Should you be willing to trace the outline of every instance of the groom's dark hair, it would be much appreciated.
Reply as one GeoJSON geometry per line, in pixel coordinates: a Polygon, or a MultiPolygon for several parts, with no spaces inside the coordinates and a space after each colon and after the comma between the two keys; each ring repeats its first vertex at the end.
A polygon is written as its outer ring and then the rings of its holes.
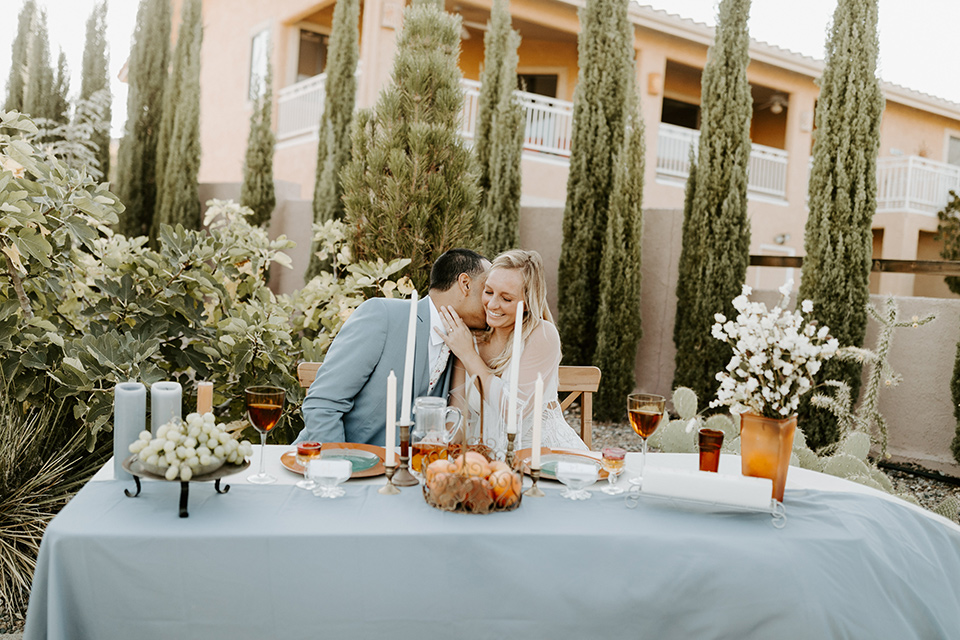
{"type": "Polygon", "coordinates": [[[447,291],[456,283],[461,273],[465,273],[474,278],[478,276],[484,272],[484,257],[475,251],[462,248],[457,248],[446,251],[433,264],[430,277],[430,289],[440,291],[447,291]]]}

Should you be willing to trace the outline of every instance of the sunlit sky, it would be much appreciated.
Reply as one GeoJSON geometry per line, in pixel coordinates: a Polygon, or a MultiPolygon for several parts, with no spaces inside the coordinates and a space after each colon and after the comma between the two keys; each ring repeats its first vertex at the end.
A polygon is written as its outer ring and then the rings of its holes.
{"type": "MultiPolygon", "coordinates": [[[[956,27],[960,22],[960,0],[880,0],[880,29],[881,55],[879,73],[884,80],[955,102],[960,103],[960,50],[956,44],[956,27]]],[[[822,60],[827,27],[837,0],[752,0],[750,31],[753,38],[822,60]]],[[[72,75],[71,97],[75,97],[79,90],[86,21],[96,0],[38,0],[39,5],[46,8],[54,63],[61,48],[65,52],[72,75]]],[[[126,86],[116,78],[127,57],[139,0],[110,0],[108,7],[108,35],[110,58],[111,89],[114,97],[112,130],[115,136],[120,135],[126,116],[126,86]]],[[[713,0],[649,0],[641,3],[713,26],[718,3],[713,0]]],[[[17,22],[14,17],[22,5],[22,0],[1,0],[6,18],[0,22],[0,83],[5,94],[10,62],[12,42],[16,34],[17,22]]]]}

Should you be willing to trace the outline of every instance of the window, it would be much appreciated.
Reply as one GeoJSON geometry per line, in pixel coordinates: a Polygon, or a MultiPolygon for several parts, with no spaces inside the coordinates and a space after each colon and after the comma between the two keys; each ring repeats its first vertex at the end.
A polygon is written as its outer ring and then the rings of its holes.
{"type": "Polygon", "coordinates": [[[553,98],[557,98],[558,80],[558,75],[554,74],[518,74],[518,90],[553,98]]]}
{"type": "Polygon", "coordinates": [[[699,121],[700,109],[698,105],[684,102],[677,100],[665,97],[662,102],[662,109],[661,122],[691,129],[699,129],[699,121]]]}
{"type": "Polygon", "coordinates": [[[269,30],[263,30],[254,36],[251,43],[250,72],[248,92],[248,99],[252,101],[257,99],[264,92],[267,72],[267,68],[269,57],[269,30]]]}
{"type": "Polygon", "coordinates": [[[297,75],[297,82],[319,75],[325,71],[328,42],[328,36],[311,31],[300,29],[297,75]]]}
{"type": "Polygon", "coordinates": [[[960,137],[950,135],[948,140],[947,157],[947,163],[960,166],[960,137]]]}

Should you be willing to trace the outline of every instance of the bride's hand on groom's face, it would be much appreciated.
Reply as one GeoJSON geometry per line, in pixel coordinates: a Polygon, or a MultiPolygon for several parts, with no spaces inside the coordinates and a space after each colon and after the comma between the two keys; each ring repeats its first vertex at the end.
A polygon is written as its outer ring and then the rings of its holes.
{"type": "Polygon", "coordinates": [[[439,310],[442,323],[445,329],[445,334],[437,330],[438,333],[450,349],[452,353],[462,360],[465,355],[474,352],[474,344],[473,335],[470,330],[452,307],[442,306],[439,310]]]}

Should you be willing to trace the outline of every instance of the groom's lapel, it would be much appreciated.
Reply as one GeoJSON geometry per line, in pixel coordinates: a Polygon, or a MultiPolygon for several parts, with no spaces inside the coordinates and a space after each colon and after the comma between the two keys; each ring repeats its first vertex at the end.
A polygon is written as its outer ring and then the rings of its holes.
{"type": "Polygon", "coordinates": [[[413,386],[414,399],[421,394],[426,395],[429,387],[429,369],[430,313],[430,300],[425,296],[418,304],[416,339],[413,386]]]}

